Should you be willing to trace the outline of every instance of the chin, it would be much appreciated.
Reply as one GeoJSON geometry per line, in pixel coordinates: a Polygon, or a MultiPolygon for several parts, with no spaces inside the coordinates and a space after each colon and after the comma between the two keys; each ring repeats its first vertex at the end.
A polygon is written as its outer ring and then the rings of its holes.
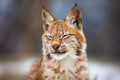
{"type": "Polygon", "coordinates": [[[51,55],[53,58],[54,59],[59,61],[66,60],[69,58],[73,59],[77,59],[79,57],[75,55],[75,50],[71,50],[73,49],[70,50],[63,54],[51,54],[51,55]]]}
{"type": "Polygon", "coordinates": [[[64,60],[68,55],[69,54],[65,53],[60,55],[56,54],[51,54],[52,57],[56,60],[64,60]]]}

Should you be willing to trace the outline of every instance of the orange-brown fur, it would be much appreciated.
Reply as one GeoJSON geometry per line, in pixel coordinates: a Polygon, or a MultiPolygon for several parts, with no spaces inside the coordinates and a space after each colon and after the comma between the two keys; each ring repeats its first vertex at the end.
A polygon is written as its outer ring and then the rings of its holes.
{"type": "Polygon", "coordinates": [[[82,18],[81,13],[77,6],[75,5],[69,12],[65,20],[55,20],[55,19],[47,10],[43,9],[42,13],[43,23],[44,33],[42,37],[43,49],[43,56],[39,59],[35,63],[32,67],[28,75],[28,76],[27,80],[88,80],[88,76],[87,61],[87,55],[85,49],[86,41],[85,37],[83,33],[82,26],[82,18]],[[56,49],[57,47],[57,51],[56,49]]]}

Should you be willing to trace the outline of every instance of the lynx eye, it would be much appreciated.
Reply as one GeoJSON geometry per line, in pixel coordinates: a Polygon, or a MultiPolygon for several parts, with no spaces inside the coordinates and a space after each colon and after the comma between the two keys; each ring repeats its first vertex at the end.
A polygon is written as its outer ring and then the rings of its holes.
{"type": "Polygon", "coordinates": [[[65,34],[67,35],[63,35],[62,38],[63,39],[69,38],[72,34],[65,34]]]}
{"type": "Polygon", "coordinates": [[[47,36],[45,37],[49,40],[52,40],[53,36],[47,36]]]}

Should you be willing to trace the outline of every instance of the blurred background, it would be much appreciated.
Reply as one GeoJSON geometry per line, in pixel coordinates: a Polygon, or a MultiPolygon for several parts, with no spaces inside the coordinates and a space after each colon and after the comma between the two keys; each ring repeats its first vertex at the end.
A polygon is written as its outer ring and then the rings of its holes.
{"type": "Polygon", "coordinates": [[[69,10],[74,6],[75,2],[79,5],[78,6],[82,12],[83,18],[84,33],[85,33],[87,40],[88,47],[87,48],[88,57],[88,61],[90,77],[92,78],[97,75],[98,79],[99,80],[120,80],[120,5],[120,1],[118,0],[66,0],[0,0],[0,80],[24,80],[25,77],[29,69],[32,64],[37,58],[41,56],[42,52],[42,49],[41,36],[43,32],[42,26],[41,13],[42,6],[44,6],[58,19],[64,19],[66,16],[69,10]]]}

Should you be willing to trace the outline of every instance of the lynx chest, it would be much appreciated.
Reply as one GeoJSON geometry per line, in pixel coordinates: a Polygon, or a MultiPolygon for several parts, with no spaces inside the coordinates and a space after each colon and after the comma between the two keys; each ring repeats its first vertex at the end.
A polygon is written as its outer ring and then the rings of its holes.
{"type": "Polygon", "coordinates": [[[45,62],[43,63],[41,69],[42,67],[43,76],[42,74],[43,78],[43,79],[48,80],[87,80],[87,78],[85,78],[87,74],[86,67],[86,65],[87,67],[86,62],[82,61],[79,60],[81,59],[74,59],[68,58],[63,61],[53,61],[55,60],[51,61],[47,61],[45,64],[45,62]]]}

